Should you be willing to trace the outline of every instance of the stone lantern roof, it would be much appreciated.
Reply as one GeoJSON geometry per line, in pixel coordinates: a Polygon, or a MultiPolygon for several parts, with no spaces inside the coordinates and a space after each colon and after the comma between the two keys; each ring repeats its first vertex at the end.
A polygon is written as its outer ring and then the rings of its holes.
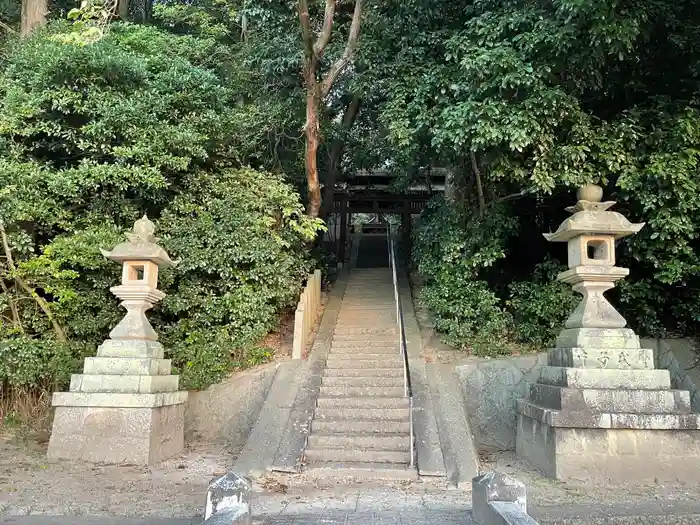
{"type": "Polygon", "coordinates": [[[126,261],[150,261],[162,268],[175,267],[179,261],[172,261],[167,253],[163,248],[156,244],[160,239],[154,236],[155,226],[145,215],[134,223],[133,232],[125,234],[129,240],[118,245],[111,251],[101,250],[101,253],[108,259],[116,262],[123,263],[126,261]]]}
{"type": "Polygon", "coordinates": [[[589,185],[583,187],[578,193],[579,200],[576,205],[565,209],[574,215],[564,221],[554,233],[543,234],[546,239],[551,242],[565,242],[582,235],[609,235],[617,239],[635,234],[642,229],[645,223],[633,224],[628,219],[618,212],[608,211],[615,203],[614,201],[601,202],[602,198],[602,190],[599,186],[589,185]]]}

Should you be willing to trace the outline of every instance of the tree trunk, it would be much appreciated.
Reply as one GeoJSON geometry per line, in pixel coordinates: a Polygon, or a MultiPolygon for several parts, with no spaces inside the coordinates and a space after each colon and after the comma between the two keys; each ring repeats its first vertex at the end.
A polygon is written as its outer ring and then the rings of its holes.
{"type": "Polygon", "coordinates": [[[25,37],[32,33],[37,28],[45,25],[47,20],[48,6],[47,0],[22,0],[21,15],[21,36],[25,37]]]}
{"type": "Polygon", "coordinates": [[[471,162],[476,184],[477,194],[479,206],[479,216],[483,216],[485,212],[486,206],[484,192],[482,182],[481,175],[476,157],[473,151],[470,154],[471,162]]]}
{"type": "Polygon", "coordinates": [[[320,127],[318,116],[319,97],[318,90],[318,84],[315,77],[317,62],[316,57],[307,57],[308,63],[305,71],[307,96],[306,101],[306,121],[304,130],[306,139],[305,156],[305,167],[307,178],[308,200],[307,215],[313,218],[319,217],[321,205],[321,192],[318,173],[317,154],[320,141],[319,133],[320,127]]]}
{"type": "Polygon", "coordinates": [[[453,166],[447,170],[445,178],[445,200],[450,204],[454,205],[458,201],[457,194],[457,178],[455,172],[455,167],[453,166]]]}
{"type": "Polygon", "coordinates": [[[123,21],[129,21],[129,0],[118,0],[118,12],[119,18],[123,21]]]}
{"type": "Polygon", "coordinates": [[[361,100],[359,97],[355,96],[347,107],[343,116],[341,133],[341,137],[335,140],[331,146],[328,177],[325,184],[325,188],[323,200],[323,216],[325,217],[332,212],[334,204],[334,187],[340,175],[340,167],[345,144],[345,134],[350,130],[354,123],[360,110],[361,100]]]}
{"type": "Polygon", "coordinates": [[[298,11],[305,51],[304,75],[307,94],[306,107],[306,122],[304,130],[306,139],[305,156],[305,164],[307,179],[308,204],[307,213],[312,218],[318,217],[321,209],[321,192],[318,173],[317,154],[320,141],[320,124],[318,115],[321,103],[329,94],[336,80],[353,59],[360,28],[362,9],[362,0],[355,0],[355,8],[346,46],[341,57],[334,62],[325,76],[320,82],[316,79],[319,60],[330,40],[333,26],[333,20],[337,4],[336,0],[326,0],[322,29],[316,40],[314,38],[307,0],[298,0],[298,11]]]}

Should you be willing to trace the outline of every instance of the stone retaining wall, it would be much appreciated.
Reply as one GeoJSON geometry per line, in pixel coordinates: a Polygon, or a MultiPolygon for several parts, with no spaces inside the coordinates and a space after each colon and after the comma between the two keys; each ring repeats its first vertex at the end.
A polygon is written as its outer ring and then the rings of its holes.
{"type": "Polygon", "coordinates": [[[670,370],[672,387],[676,389],[688,390],[690,394],[692,411],[700,413],[700,367],[698,361],[698,355],[695,343],[688,339],[642,339],[642,347],[654,349],[656,368],[670,370]]]}
{"type": "Polygon", "coordinates": [[[516,402],[527,394],[528,383],[536,381],[539,376],[541,367],[546,365],[547,353],[529,355],[502,359],[489,359],[456,365],[455,370],[460,380],[466,411],[476,447],[481,451],[489,452],[509,450],[515,450],[517,421],[516,402]]]}
{"type": "Polygon", "coordinates": [[[259,414],[280,363],[271,363],[235,374],[221,383],[213,385],[204,391],[190,391],[185,414],[185,440],[201,439],[226,443],[234,452],[242,448],[259,414]]]}

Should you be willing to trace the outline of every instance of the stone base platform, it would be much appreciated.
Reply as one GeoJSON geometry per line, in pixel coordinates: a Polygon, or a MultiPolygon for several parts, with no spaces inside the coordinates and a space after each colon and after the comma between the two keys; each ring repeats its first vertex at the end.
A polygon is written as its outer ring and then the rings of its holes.
{"type": "Polygon", "coordinates": [[[52,404],[56,409],[48,451],[48,457],[112,464],[154,464],[183,451],[184,445],[184,413],[188,392],[178,390],[179,377],[170,374],[171,362],[164,358],[164,347],[155,341],[107,340],[98,349],[97,356],[85,358],[83,374],[74,374],[71,379],[70,392],[54,392],[52,404]]]}
{"type": "Polygon", "coordinates": [[[519,407],[516,449],[517,455],[548,477],[564,481],[587,481],[605,484],[634,481],[665,482],[697,482],[700,465],[700,414],[673,414],[565,413],[543,409],[521,401],[519,407]]]}
{"type": "Polygon", "coordinates": [[[114,464],[154,464],[183,451],[184,419],[185,403],[164,406],[147,407],[56,406],[53,428],[48,449],[48,458],[65,459],[114,464]]]}

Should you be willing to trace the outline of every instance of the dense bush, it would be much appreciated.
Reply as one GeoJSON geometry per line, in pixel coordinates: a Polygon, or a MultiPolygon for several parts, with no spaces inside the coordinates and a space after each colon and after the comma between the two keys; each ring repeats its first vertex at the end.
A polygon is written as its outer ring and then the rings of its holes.
{"type": "Polygon", "coordinates": [[[535,267],[531,280],[512,282],[509,286],[509,296],[506,305],[512,316],[512,331],[517,341],[542,348],[552,345],[568,317],[580,300],[581,296],[573,291],[569,285],[556,280],[556,275],[567,268],[551,258],[547,257],[545,261],[535,267]]]}
{"type": "Polygon", "coordinates": [[[0,91],[0,224],[8,242],[0,257],[1,309],[0,381],[4,388],[62,388],[86,352],[93,351],[124,313],[108,289],[119,280],[120,268],[100,255],[99,248],[111,248],[145,211],[155,221],[163,244],[182,264],[161,274],[161,287],[169,296],[149,314],[182,377],[183,387],[202,387],[220,379],[233,368],[269,359],[270,352],[257,344],[277,324],[281,310],[293,303],[311,263],[305,245],[313,237],[320,224],[305,217],[298,193],[281,176],[244,167],[251,143],[238,141],[245,138],[247,107],[239,103],[219,60],[226,52],[212,37],[174,36],[151,27],[114,24],[103,40],[91,45],[72,45],[54,37],[66,29],[60,23],[27,40],[7,46],[0,91]]]}
{"type": "Polygon", "coordinates": [[[517,223],[500,210],[480,218],[465,220],[465,211],[456,206],[446,205],[440,200],[431,203],[415,233],[413,255],[417,271],[426,278],[421,298],[434,315],[436,328],[445,335],[446,341],[458,347],[470,346],[479,351],[482,342],[489,341],[488,348],[494,348],[505,338],[508,323],[506,314],[499,299],[485,279],[487,271],[499,260],[505,257],[505,244],[509,236],[515,233],[517,223]]]}

